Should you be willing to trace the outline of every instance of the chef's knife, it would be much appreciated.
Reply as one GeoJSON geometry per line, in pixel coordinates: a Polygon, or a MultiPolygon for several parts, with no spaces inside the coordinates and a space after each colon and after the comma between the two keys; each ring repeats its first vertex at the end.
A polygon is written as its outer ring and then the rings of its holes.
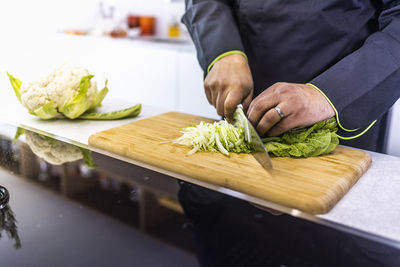
{"type": "Polygon", "coordinates": [[[245,115],[243,109],[243,105],[239,104],[233,116],[234,123],[239,122],[244,128],[244,132],[246,141],[249,142],[252,147],[254,152],[252,154],[257,161],[267,170],[271,170],[273,168],[272,163],[267,150],[260,137],[250,122],[245,115]]]}

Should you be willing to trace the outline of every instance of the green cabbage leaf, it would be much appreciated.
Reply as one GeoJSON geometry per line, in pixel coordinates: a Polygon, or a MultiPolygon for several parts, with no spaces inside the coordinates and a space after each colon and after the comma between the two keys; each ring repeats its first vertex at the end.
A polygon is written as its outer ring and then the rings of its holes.
{"type": "Polygon", "coordinates": [[[321,121],[315,124],[310,127],[290,130],[278,137],[273,137],[263,138],[263,141],[269,153],[274,156],[279,157],[306,157],[317,156],[327,154],[333,151],[339,143],[339,139],[336,134],[337,128],[336,118],[332,118],[325,121],[321,121]]]}

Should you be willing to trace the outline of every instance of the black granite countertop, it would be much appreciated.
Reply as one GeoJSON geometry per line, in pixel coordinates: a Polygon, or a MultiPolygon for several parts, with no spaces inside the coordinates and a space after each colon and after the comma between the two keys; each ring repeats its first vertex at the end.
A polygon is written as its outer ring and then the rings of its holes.
{"type": "MultiPolygon", "coordinates": [[[[42,139],[35,133],[26,132],[14,144],[12,138],[3,132],[0,137],[0,266],[198,266],[190,233],[186,228],[182,210],[177,200],[178,182],[174,179],[145,170],[98,154],[91,153],[97,165],[93,170],[89,168],[70,144],[56,145],[56,140],[42,139]],[[37,142],[33,141],[43,140],[41,152],[37,142]]],[[[8,127],[11,132],[17,128],[8,127]]]]}

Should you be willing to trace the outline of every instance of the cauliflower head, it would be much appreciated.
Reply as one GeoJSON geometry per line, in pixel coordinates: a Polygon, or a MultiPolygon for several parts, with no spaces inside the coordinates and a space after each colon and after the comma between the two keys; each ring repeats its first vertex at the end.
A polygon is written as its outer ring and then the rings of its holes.
{"type": "Polygon", "coordinates": [[[89,74],[88,70],[83,67],[70,65],[63,65],[55,68],[52,72],[36,81],[24,82],[24,83],[7,72],[8,77],[15,94],[21,103],[30,113],[43,119],[64,118],[72,119],[101,120],[115,120],[136,117],[141,111],[141,103],[124,109],[101,113],[96,111],[96,108],[101,107],[101,103],[108,92],[107,83],[106,79],[104,89],[97,91],[97,84],[91,80],[94,76],[89,74]]]}
{"type": "MultiPolygon", "coordinates": [[[[36,81],[22,82],[21,87],[21,102],[29,111],[33,111],[39,108],[49,101],[53,101],[55,107],[60,108],[70,99],[74,97],[79,92],[79,85],[82,77],[89,75],[88,70],[80,66],[74,66],[64,65],[56,68],[50,73],[36,81]]],[[[91,81],[87,92],[89,103],[92,104],[97,93],[97,86],[95,82],[91,81]]]]}
{"type": "Polygon", "coordinates": [[[101,106],[101,103],[108,91],[107,85],[98,93],[96,82],[92,81],[93,75],[90,74],[86,68],[79,66],[67,65],[63,65],[54,69],[52,72],[36,81],[22,82],[8,74],[14,89],[22,104],[31,113],[45,119],[64,116],[73,119],[78,117],[87,111],[101,106]]]}

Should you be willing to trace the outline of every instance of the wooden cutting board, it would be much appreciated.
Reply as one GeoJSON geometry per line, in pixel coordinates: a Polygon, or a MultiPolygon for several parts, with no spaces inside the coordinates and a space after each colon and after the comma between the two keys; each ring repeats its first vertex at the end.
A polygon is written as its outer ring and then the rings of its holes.
{"type": "Polygon", "coordinates": [[[175,139],[180,136],[179,130],[185,126],[198,124],[202,120],[207,122],[211,120],[191,115],[173,112],[169,112],[107,130],[90,136],[89,145],[141,162],[183,175],[228,188],[269,201],[304,211],[313,214],[326,213],[336,204],[369,167],[371,163],[371,158],[366,152],[346,147],[338,146],[332,154],[302,159],[286,158],[272,158],[274,169],[269,172],[262,168],[250,154],[233,154],[229,157],[213,152],[199,152],[189,156],[185,155],[190,149],[186,147],[162,142],[175,139]]]}

